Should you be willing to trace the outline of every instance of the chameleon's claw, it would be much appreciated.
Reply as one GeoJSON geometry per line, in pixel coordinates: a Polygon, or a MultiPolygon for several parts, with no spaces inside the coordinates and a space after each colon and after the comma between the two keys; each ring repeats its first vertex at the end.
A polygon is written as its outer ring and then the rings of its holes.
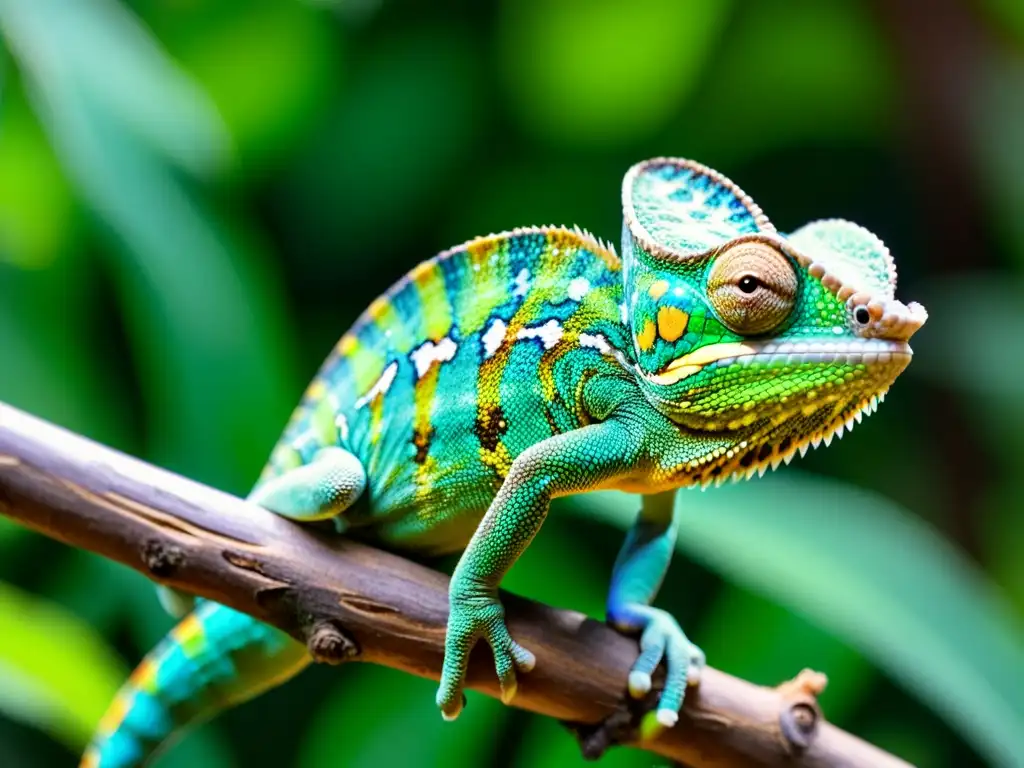
{"type": "Polygon", "coordinates": [[[666,728],[672,728],[677,724],[679,717],[679,713],[676,711],[668,709],[661,709],[659,708],[656,713],[656,721],[662,726],[666,728]]]}
{"type": "Polygon", "coordinates": [[[650,690],[652,686],[651,675],[645,672],[633,670],[629,675],[628,680],[628,689],[630,694],[633,698],[640,699],[644,697],[650,690]]]}

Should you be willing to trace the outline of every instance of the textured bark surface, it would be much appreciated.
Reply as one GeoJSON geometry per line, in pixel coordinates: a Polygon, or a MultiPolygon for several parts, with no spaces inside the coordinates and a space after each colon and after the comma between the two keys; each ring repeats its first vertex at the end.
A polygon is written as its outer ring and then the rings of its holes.
{"type": "MultiPolygon", "coordinates": [[[[322,662],[361,661],[381,664],[435,680],[440,676],[447,613],[447,577],[423,566],[352,541],[320,535],[231,496],[154,467],[0,404],[0,513],[50,537],[122,562],[153,579],[231,606],[280,627],[307,644],[315,657],[322,662]]],[[[680,723],[672,730],[636,746],[696,768],[726,768],[746,766],[905,768],[908,764],[823,721],[814,695],[824,686],[824,677],[808,671],[775,689],[757,686],[708,668],[699,687],[690,690],[680,723]]],[[[536,670],[522,676],[514,706],[578,724],[585,745],[599,753],[609,732],[592,726],[609,718],[629,732],[633,720],[623,699],[628,671],[637,654],[636,643],[591,618],[505,594],[510,633],[538,656],[536,670]]],[[[496,698],[499,692],[489,652],[483,643],[474,653],[468,686],[496,698]]]]}

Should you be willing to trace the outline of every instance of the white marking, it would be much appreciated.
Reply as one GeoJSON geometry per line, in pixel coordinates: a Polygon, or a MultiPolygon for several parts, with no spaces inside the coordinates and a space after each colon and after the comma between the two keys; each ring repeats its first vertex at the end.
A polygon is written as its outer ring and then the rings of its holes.
{"type": "Polygon", "coordinates": [[[339,412],[335,419],[335,424],[339,432],[341,439],[346,442],[349,440],[349,426],[348,421],[345,415],[339,412]]]}
{"type": "Polygon", "coordinates": [[[605,337],[600,334],[593,334],[581,333],[579,337],[579,342],[581,347],[587,347],[596,349],[603,354],[610,354],[612,350],[610,345],[605,337]]]}
{"type": "Polygon", "coordinates": [[[435,362],[446,362],[453,359],[457,351],[457,345],[451,338],[445,337],[436,344],[431,341],[424,342],[421,346],[412,352],[410,356],[414,364],[418,378],[422,378],[435,362]]]}
{"type": "Polygon", "coordinates": [[[514,280],[514,285],[513,296],[518,297],[525,296],[529,289],[530,285],[529,281],[530,277],[529,271],[524,267],[517,275],[514,280]]]}
{"type": "Polygon", "coordinates": [[[507,326],[501,318],[495,318],[481,339],[483,344],[486,359],[492,358],[503,342],[507,331],[507,326]]]}
{"type": "Polygon", "coordinates": [[[522,339],[529,339],[536,338],[541,340],[545,350],[549,349],[556,345],[561,339],[563,331],[558,321],[553,319],[540,326],[522,328],[517,334],[517,338],[522,339]]]}
{"type": "Polygon", "coordinates": [[[379,378],[365,395],[357,400],[355,404],[355,408],[361,408],[370,402],[379,395],[385,394],[393,383],[397,374],[398,368],[398,361],[392,361],[384,370],[379,378]]]}
{"type": "Polygon", "coordinates": [[[576,277],[569,282],[567,292],[570,299],[577,302],[582,300],[590,289],[590,283],[586,278],[580,277],[576,277]]]}
{"type": "Polygon", "coordinates": [[[628,326],[629,322],[629,315],[627,306],[625,302],[619,305],[620,312],[620,316],[622,324],[628,326]]]}

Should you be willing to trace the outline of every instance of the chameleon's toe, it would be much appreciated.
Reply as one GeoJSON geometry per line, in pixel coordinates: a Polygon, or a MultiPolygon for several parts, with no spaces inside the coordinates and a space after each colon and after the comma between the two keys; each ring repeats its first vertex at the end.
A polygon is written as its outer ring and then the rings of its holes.
{"type": "Polygon", "coordinates": [[[628,683],[630,695],[636,698],[643,698],[651,689],[651,675],[664,659],[666,669],[665,684],[659,702],[655,718],[657,725],[664,728],[673,727],[678,720],[678,714],[682,706],[687,685],[698,681],[705,662],[704,652],[689,641],[673,617],[664,611],[652,609],[649,622],[642,634],[640,642],[640,654],[629,676],[628,683]]]}
{"type": "Polygon", "coordinates": [[[639,671],[635,670],[629,673],[628,682],[628,688],[630,695],[634,698],[641,699],[651,690],[652,684],[651,674],[643,671],[639,671]]]}
{"type": "Polygon", "coordinates": [[[501,700],[507,704],[513,700],[517,692],[516,670],[528,672],[535,666],[536,660],[533,654],[511,638],[504,621],[504,608],[496,598],[452,599],[446,639],[445,657],[441,681],[436,700],[444,718],[454,720],[462,709],[464,700],[462,690],[470,652],[479,638],[483,637],[491,647],[501,688],[501,700]]]}

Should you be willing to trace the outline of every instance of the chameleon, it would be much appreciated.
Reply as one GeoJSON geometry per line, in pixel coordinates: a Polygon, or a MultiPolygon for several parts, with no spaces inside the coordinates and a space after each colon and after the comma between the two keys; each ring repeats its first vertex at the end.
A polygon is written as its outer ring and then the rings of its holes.
{"type": "MultiPolygon", "coordinates": [[[[435,700],[444,718],[455,719],[464,705],[463,683],[470,651],[480,639],[489,643],[505,703],[516,697],[518,675],[531,671],[537,658],[508,633],[498,589],[504,575],[538,533],[554,498],[607,488],[640,495],[639,513],[613,566],[606,618],[618,630],[638,637],[639,654],[626,682],[629,696],[648,695],[655,669],[664,664],[665,680],[654,714],[659,729],[675,726],[689,684],[698,684],[705,657],[670,614],[653,605],[675,547],[678,519],[675,490],[752,477],[843,434],[874,409],[913,356],[908,341],[928,317],[923,306],[895,299],[896,267],[888,248],[870,231],[843,219],[819,219],[783,236],[748,195],[726,177],[690,159],[656,158],[633,165],[623,177],[621,257],[613,246],[578,228],[554,226],[519,228],[469,241],[419,264],[371,304],[339,341],[307,388],[248,499],[298,522],[332,521],[336,533],[419,558],[462,552],[451,578],[443,670],[435,700]]],[[[274,627],[214,602],[166,593],[168,605],[189,611],[136,668],[111,705],[82,759],[82,768],[126,768],[143,764],[174,734],[293,677],[311,662],[306,646],[274,627]]]]}

